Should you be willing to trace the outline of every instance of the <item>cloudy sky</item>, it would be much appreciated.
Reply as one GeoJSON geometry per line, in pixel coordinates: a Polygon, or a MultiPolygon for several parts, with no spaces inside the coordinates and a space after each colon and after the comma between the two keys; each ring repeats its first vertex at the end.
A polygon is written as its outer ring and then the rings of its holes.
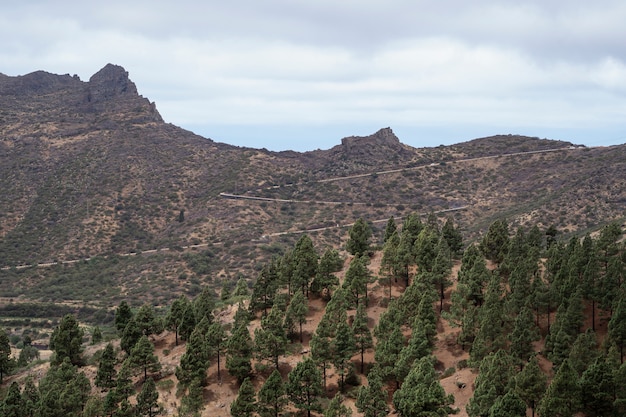
{"type": "Polygon", "coordinates": [[[327,149],[339,143],[342,136],[367,135],[383,127],[391,127],[402,142],[418,147],[451,144],[493,134],[511,133],[573,141],[592,146],[626,143],[626,3],[622,0],[491,1],[487,0],[309,0],[151,1],[109,0],[105,2],[27,0],[0,5],[0,72],[12,76],[43,70],[60,74],[78,74],[84,81],[109,62],[125,67],[141,94],[154,102],[165,120],[221,142],[277,150],[327,149]]]}

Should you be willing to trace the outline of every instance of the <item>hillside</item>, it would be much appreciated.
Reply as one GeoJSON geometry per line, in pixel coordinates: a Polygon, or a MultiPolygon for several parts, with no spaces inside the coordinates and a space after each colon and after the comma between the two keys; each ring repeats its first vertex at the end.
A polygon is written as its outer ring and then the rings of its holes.
{"type": "Polygon", "coordinates": [[[8,297],[46,301],[100,301],[107,306],[126,298],[139,305],[149,291],[155,303],[166,304],[182,292],[192,296],[204,285],[220,286],[224,280],[233,284],[239,275],[254,281],[260,264],[294,242],[302,231],[309,230],[318,248],[341,246],[350,224],[360,217],[372,222],[380,240],[380,229],[389,217],[401,218],[411,213],[443,212],[440,217],[450,216],[470,240],[478,238],[493,220],[504,217],[513,225],[537,223],[541,227],[556,226],[562,234],[595,230],[608,222],[623,219],[626,200],[626,145],[590,149],[564,142],[510,135],[497,136],[432,148],[413,148],[403,144],[388,127],[365,137],[348,137],[332,149],[301,153],[240,148],[218,143],[162,121],[155,104],[141,96],[123,68],[109,64],[85,82],[71,75],[56,75],[40,71],[19,77],[0,77],[0,238],[0,291],[8,297]],[[14,268],[19,266],[61,262],[73,262],[41,268],[14,268]],[[250,197],[254,199],[227,198],[223,195],[250,197]]]}

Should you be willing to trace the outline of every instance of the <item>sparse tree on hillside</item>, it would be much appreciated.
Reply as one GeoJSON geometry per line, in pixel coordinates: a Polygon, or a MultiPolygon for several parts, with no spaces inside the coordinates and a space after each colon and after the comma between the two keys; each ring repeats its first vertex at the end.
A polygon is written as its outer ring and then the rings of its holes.
{"type": "Polygon", "coordinates": [[[144,375],[144,383],[148,378],[148,371],[155,372],[161,369],[161,365],[158,358],[154,353],[154,346],[147,336],[143,335],[139,340],[136,345],[132,348],[131,353],[129,358],[130,364],[133,368],[138,368],[142,370],[144,375]]]}
{"type": "Polygon", "coordinates": [[[302,325],[306,322],[306,318],[308,311],[308,301],[301,292],[296,292],[291,300],[286,312],[287,317],[291,323],[298,324],[299,326],[299,339],[302,344],[303,341],[303,334],[302,325]]]}
{"type": "Polygon", "coordinates": [[[357,308],[354,320],[352,324],[352,329],[357,350],[361,353],[361,359],[360,372],[364,374],[364,354],[366,350],[373,347],[373,341],[371,333],[368,326],[368,318],[365,306],[361,303],[357,308]]]}
{"type": "Polygon", "coordinates": [[[261,417],[279,417],[287,402],[284,384],[280,374],[277,370],[274,370],[262,386],[258,393],[257,411],[261,417]]]}
{"type": "Polygon", "coordinates": [[[231,336],[227,342],[227,346],[228,356],[226,362],[226,367],[230,374],[236,377],[241,384],[250,374],[252,369],[251,366],[252,348],[253,344],[250,335],[249,331],[245,325],[239,325],[234,328],[231,336]]]}
{"type": "Polygon", "coordinates": [[[440,383],[434,368],[433,359],[430,357],[425,357],[420,359],[416,362],[399,390],[394,393],[393,398],[393,404],[400,417],[417,417],[444,416],[457,412],[450,407],[454,402],[453,394],[447,395],[440,383]]]}
{"type": "Polygon", "coordinates": [[[207,346],[212,357],[215,354],[217,362],[217,373],[218,381],[222,382],[221,381],[221,356],[226,350],[227,335],[221,323],[215,322],[210,325],[206,337],[207,346]]]}
{"type": "Polygon", "coordinates": [[[289,373],[286,388],[287,395],[292,404],[298,409],[307,412],[307,416],[311,417],[311,411],[321,412],[322,410],[320,402],[320,398],[323,394],[322,383],[322,379],[318,369],[314,362],[311,358],[305,358],[303,361],[299,362],[293,370],[289,373]]]}
{"type": "Polygon", "coordinates": [[[337,325],[336,334],[331,346],[333,353],[333,364],[337,372],[340,376],[340,391],[343,392],[344,390],[345,375],[347,375],[352,364],[349,359],[357,352],[357,350],[352,329],[346,322],[341,322],[337,325]]]}
{"type": "MultiPolygon", "coordinates": [[[[209,348],[206,342],[205,336],[200,329],[196,328],[192,333],[187,343],[185,353],[181,356],[180,361],[175,373],[180,385],[187,389],[194,380],[199,381],[201,386],[206,385],[206,373],[209,366],[209,348]]],[[[206,317],[202,320],[206,322],[206,317]]]]}
{"type": "Polygon", "coordinates": [[[387,400],[388,394],[384,386],[380,368],[375,364],[368,374],[368,385],[359,388],[355,405],[360,412],[364,414],[365,417],[384,417],[388,415],[389,411],[387,404],[387,400]]]}
{"type": "Polygon", "coordinates": [[[351,409],[343,404],[344,398],[340,393],[337,393],[330,402],[327,408],[324,412],[324,417],[352,417],[352,409],[351,409]]]}
{"type": "Polygon", "coordinates": [[[119,336],[121,336],[128,323],[133,317],[133,313],[130,307],[126,301],[121,301],[117,309],[116,309],[114,322],[119,336]]]}
{"type": "Polygon", "coordinates": [[[509,230],[506,220],[501,219],[493,222],[490,226],[486,234],[480,243],[480,248],[485,257],[495,263],[500,264],[503,260],[509,249],[509,230]]]}
{"type": "Polygon", "coordinates": [[[115,369],[116,361],[116,355],[112,344],[108,342],[101,356],[95,380],[95,385],[101,388],[109,389],[115,387],[116,383],[115,378],[117,373],[115,369]]]}
{"type": "Polygon", "coordinates": [[[3,377],[9,373],[13,368],[13,361],[11,357],[11,349],[9,337],[4,328],[0,328],[0,384],[2,383],[3,377]]]}
{"type": "Polygon", "coordinates": [[[152,378],[150,378],[146,381],[145,381],[140,392],[137,396],[137,403],[135,409],[138,416],[153,417],[162,413],[163,412],[162,408],[158,402],[159,394],[156,388],[156,384],[152,378]]]}
{"type": "Polygon", "coordinates": [[[231,405],[230,410],[232,417],[252,417],[256,409],[255,390],[250,380],[247,376],[243,381],[239,389],[238,395],[231,405]]]}
{"type": "Polygon", "coordinates": [[[277,370],[279,366],[279,356],[285,354],[288,341],[285,330],[283,326],[283,313],[277,308],[273,306],[268,315],[261,320],[261,327],[255,330],[255,336],[254,341],[256,354],[259,360],[270,360],[277,370]]]}
{"type": "Polygon", "coordinates": [[[536,405],[537,405],[545,393],[547,386],[547,378],[540,368],[536,356],[533,356],[522,370],[522,371],[515,376],[515,391],[532,411],[532,417],[534,417],[536,405]]]}
{"type": "Polygon", "coordinates": [[[540,416],[572,416],[580,410],[580,389],[577,382],[578,380],[576,373],[571,367],[567,358],[559,368],[554,378],[548,388],[537,409],[540,416]]]}
{"type": "Polygon", "coordinates": [[[182,323],[184,314],[189,305],[189,301],[185,295],[181,295],[178,299],[174,300],[166,317],[165,322],[167,329],[175,331],[175,343],[178,347],[179,339],[179,327],[182,323]]]}
{"type": "Polygon", "coordinates": [[[391,237],[394,233],[397,233],[397,226],[395,222],[395,220],[393,216],[391,216],[388,220],[386,226],[383,238],[383,244],[387,242],[391,237]]]}
{"type": "Polygon", "coordinates": [[[76,318],[69,314],[63,317],[59,325],[54,331],[50,339],[50,348],[56,353],[51,364],[56,365],[61,364],[67,357],[73,365],[79,366],[83,365],[82,350],[82,340],[84,333],[80,327],[76,318]]]}
{"type": "Polygon", "coordinates": [[[369,243],[372,233],[371,227],[363,218],[359,218],[350,229],[349,234],[349,238],[346,244],[346,248],[349,253],[355,256],[363,256],[369,249],[369,243]]]}

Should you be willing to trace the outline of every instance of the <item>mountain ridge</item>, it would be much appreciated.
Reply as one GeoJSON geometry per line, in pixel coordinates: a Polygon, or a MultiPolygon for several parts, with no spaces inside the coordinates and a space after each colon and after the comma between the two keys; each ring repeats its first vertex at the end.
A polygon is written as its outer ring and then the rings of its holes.
{"type": "MultiPolygon", "coordinates": [[[[40,71],[25,76],[0,78],[0,185],[4,191],[0,197],[0,266],[31,264],[205,244],[208,249],[189,254],[178,252],[99,266],[130,295],[144,297],[140,281],[147,276],[164,288],[171,284],[174,289],[161,296],[167,298],[198,285],[180,276],[192,277],[199,283],[227,281],[242,275],[254,280],[258,265],[293,242],[301,231],[316,229],[315,242],[318,247],[341,247],[346,238],[346,226],[360,217],[377,222],[390,217],[401,218],[414,211],[424,214],[467,205],[467,211],[449,214],[469,238],[477,238],[494,219],[505,217],[515,226],[533,222],[557,226],[564,234],[590,230],[624,216],[626,146],[578,149],[573,143],[512,135],[501,135],[431,148],[414,148],[402,143],[389,126],[367,136],[348,136],[330,149],[303,152],[287,151],[278,152],[230,145],[213,141],[163,121],[154,103],[141,96],[123,67],[108,64],[85,82],[69,75],[56,76],[40,71]],[[253,202],[222,199],[221,192],[263,197],[268,200],[253,202]],[[269,240],[259,240],[264,236],[278,236],[269,240]],[[199,258],[206,267],[198,268],[199,258]]],[[[8,271],[2,289],[14,295],[39,294],[35,289],[59,285],[54,278],[72,271],[8,271]]],[[[76,292],[63,284],[58,296],[76,298],[76,292]]]]}

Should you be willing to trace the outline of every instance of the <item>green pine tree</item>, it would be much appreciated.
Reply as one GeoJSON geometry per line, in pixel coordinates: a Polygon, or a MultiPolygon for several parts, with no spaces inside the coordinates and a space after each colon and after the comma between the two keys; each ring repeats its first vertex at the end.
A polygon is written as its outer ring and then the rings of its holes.
{"type": "Polygon", "coordinates": [[[115,351],[112,344],[108,343],[102,353],[94,383],[98,387],[108,389],[115,387],[116,383],[115,379],[117,373],[115,367],[117,360],[115,351]]]}
{"type": "Polygon", "coordinates": [[[393,404],[400,417],[417,417],[446,416],[457,411],[450,406],[454,403],[454,397],[446,394],[440,383],[433,364],[433,358],[429,357],[425,357],[420,359],[416,362],[399,390],[394,393],[393,398],[393,404]]]}
{"type": "Polygon", "coordinates": [[[289,373],[286,388],[287,395],[292,404],[298,409],[307,412],[307,416],[310,417],[313,411],[322,412],[320,398],[323,393],[321,376],[317,367],[312,359],[307,357],[303,361],[299,362],[293,370],[289,373]]]}
{"type": "Polygon", "coordinates": [[[324,417],[352,417],[352,409],[348,408],[347,406],[343,404],[344,398],[340,393],[337,393],[330,402],[326,410],[324,410],[324,417]]]}
{"type": "Polygon", "coordinates": [[[4,328],[0,328],[0,385],[3,381],[3,377],[8,374],[13,368],[14,362],[11,356],[11,349],[9,337],[4,328]]]}
{"type": "Polygon", "coordinates": [[[84,333],[80,327],[76,318],[69,314],[63,317],[59,325],[54,331],[50,339],[50,349],[54,351],[55,355],[52,361],[52,365],[60,365],[67,357],[72,364],[78,366],[83,365],[82,350],[82,340],[84,333]]]}
{"type": "Polygon", "coordinates": [[[136,413],[138,416],[155,417],[163,412],[162,406],[158,403],[159,394],[156,388],[156,384],[152,378],[148,378],[144,383],[141,390],[137,396],[137,403],[135,407],[136,413]]]}
{"type": "Polygon", "coordinates": [[[536,356],[533,356],[522,370],[522,371],[515,376],[515,391],[532,411],[532,417],[534,417],[536,405],[537,405],[545,393],[547,386],[547,378],[540,368],[536,356]]]}
{"type": "Polygon", "coordinates": [[[361,303],[358,307],[352,325],[352,331],[354,336],[354,340],[357,351],[360,352],[361,359],[360,364],[360,372],[364,374],[364,355],[366,350],[373,347],[373,338],[368,326],[368,316],[364,305],[361,303]]]}
{"type": "Polygon", "coordinates": [[[540,402],[537,411],[540,416],[572,416],[580,410],[580,389],[577,383],[578,379],[576,374],[566,358],[559,368],[554,378],[548,387],[544,396],[540,402]]]}
{"type": "Polygon", "coordinates": [[[249,378],[247,376],[243,381],[239,389],[238,395],[231,405],[230,410],[232,417],[252,417],[256,410],[255,390],[249,378]]]}
{"type": "Polygon", "coordinates": [[[285,388],[280,373],[275,369],[270,375],[261,388],[258,393],[257,411],[261,417],[279,417],[287,402],[285,388]]]}
{"type": "Polygon", "coordinates": [[[383,380],[381,374],[380,368],[376,364],[370,371],[368,375],[368,385],[359,388],[355,405],[359,411],[364,414],[365,417],[383,417],[388,415],[389,411],[387,400],[388,394],[383,384],[383,380]]]}
{"type": "Polygon", "coordinates": [[[349,231],[349,238],[346,244],[346,250],[351,254],[355,256],[361,256],[367,253],[369,249],[370,242],[369,242],[372,235],[372,230],[370,225],[362,218],[358,218],[349,231]]]}
{"type": "Polygon", "coordinates": [[[161,365],[158,358],[154,353],[154,346],[145,334],[139,340],[136,345],[132,349],[129,358],[129,363],[133,369],[140,369],[143,373],[144,379],[144,383],[148,380],[148,372],[155,372],[161,369],[161,365]]]}

